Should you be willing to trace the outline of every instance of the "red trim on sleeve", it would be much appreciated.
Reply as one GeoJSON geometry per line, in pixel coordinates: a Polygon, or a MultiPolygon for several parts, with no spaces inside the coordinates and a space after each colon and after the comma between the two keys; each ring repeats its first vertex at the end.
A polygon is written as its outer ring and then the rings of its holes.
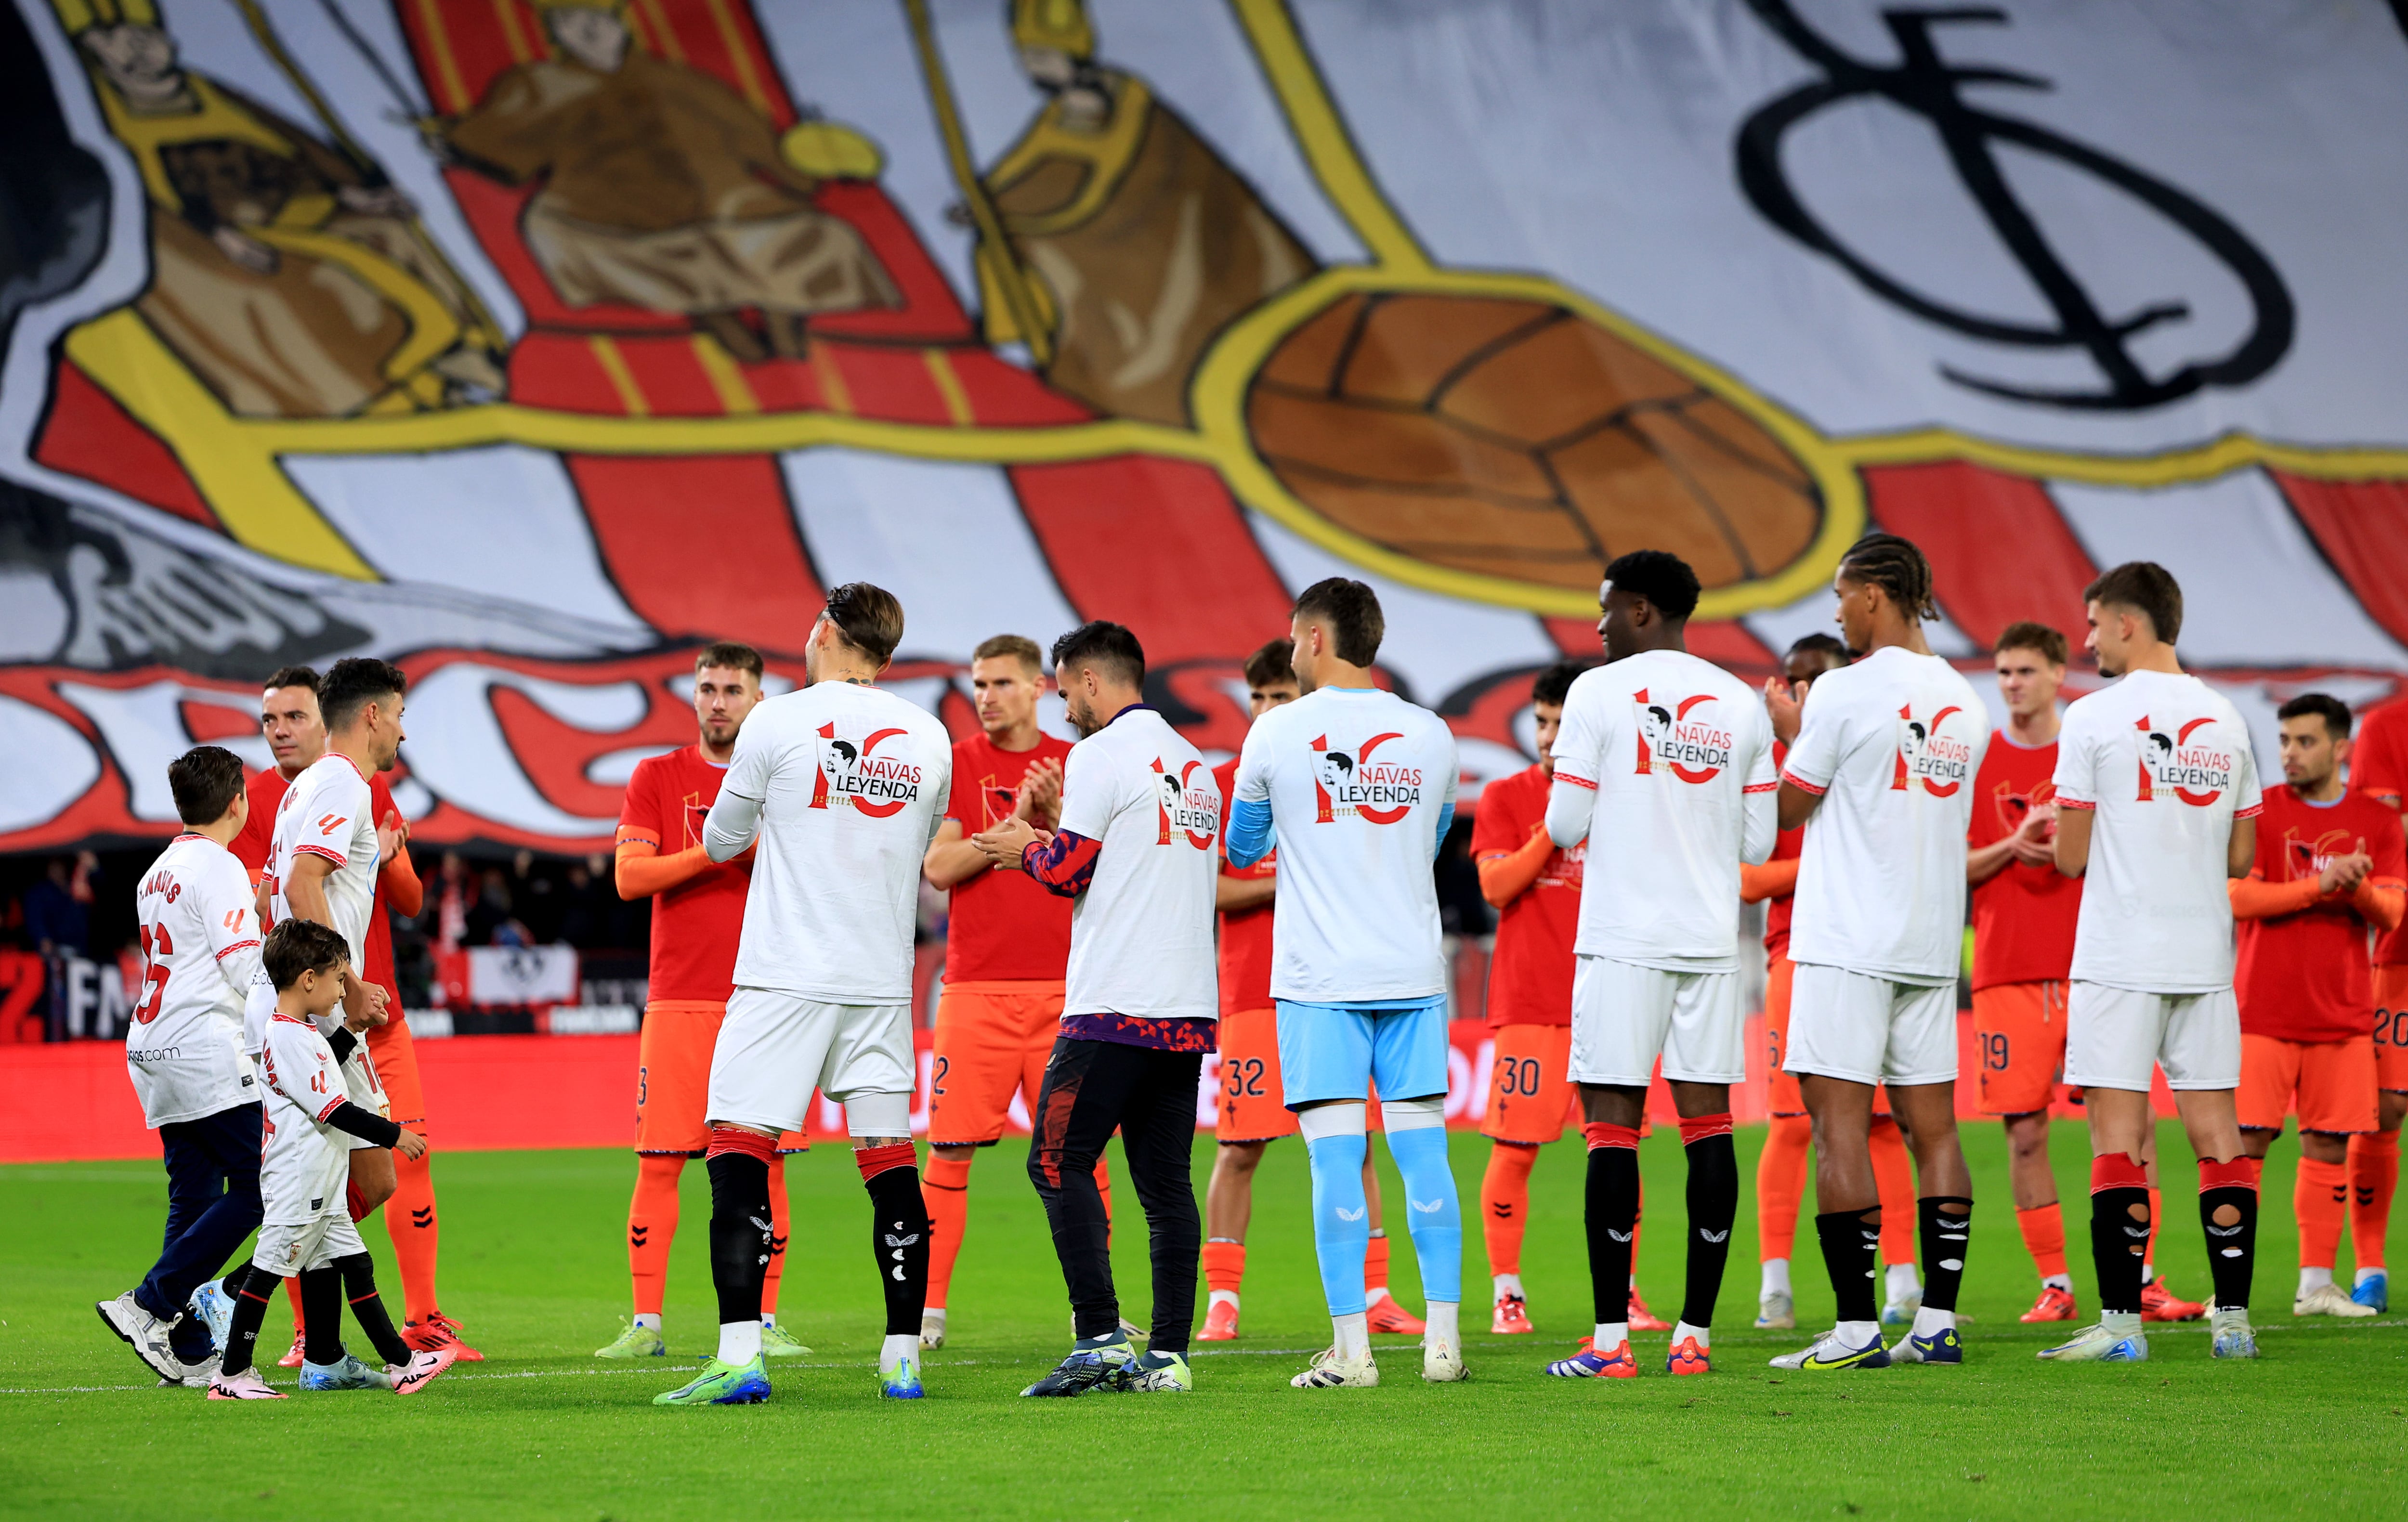
{"type": "Polygon", "coordinates": [[[2263,806],[2262,803],[2244,809],[2236,810],[2234,819],[2254,818],[2262,813],[2263,806]]]}
{"type": "Polygon", "coordinates": [[[2095,811],[2097,805],[2093,802],[2077,798],[2060,792],[2056,794],[2053,801],[2058,807],[2087,811],[2095,811]]]}
{"type": "Polygon", "coordinates": [[[1599,786],[1597,782],[1567,772],[1558,767],[1553,774],[1555,779],[1591,790],[1597,790],[1599,786]]]}
{"type": "Polygon", "coordinates": [[[1752,794],[1775,791],[1779,786],[1778,781],[1745,785],[1742,789],[1743,794],[1752,794]]]}
{"type": "Polygon", "coordinates": [[[215,955],[218,960],[240,950],[260,946],[260,941],[254,938],[236,942],[219,951],[215,955]]]}
{"type": "Polygon", "coordinates": [[[335,1096],[314,1117],[318,1123],[323,1124],[335,1111],[348,1102],[348,1094],[335,1096]]]}
{"type": "Polygon", "coordinates": [[[318,855],[342,865],[348,864],[348,856],[317,845],[305,843],[294,846],[295,854],[305,852],[318,855]]]}
{"type": "Polygon", "coordinates": [[[1801,778],[1792,771],[1784,769],[1781,775],[1780,780],[1817,797],[1825,795],[1828,789],[1827,786],[1817,786],[1801,778]]]}

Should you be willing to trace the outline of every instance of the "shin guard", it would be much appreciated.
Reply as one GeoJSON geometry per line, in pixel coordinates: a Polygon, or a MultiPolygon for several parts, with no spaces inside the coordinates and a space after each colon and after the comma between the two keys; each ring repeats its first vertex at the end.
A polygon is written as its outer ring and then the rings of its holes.
{"type": "Polygon", "coordinates": [[[774,1151],[774,1139],[737,1128],[714,1127],[707,1159],[712,1200],[710,1244],[720,1325],[758,1321],[764,1284],[775,1230],[768,1194],[768,1161],[774,1151]]]}
{"type": "Polygon", "coordinates": [[[1636,1128],[1592,1121],[1584,1127],[1588,1148],[1584,1198],[1584,1219],[1592,1279],[1595,1322],[1607,1325],[1627,1322],[1635,1233],[1640,1205],[1636,1128]]]}
{"type": "Polygon", "coordinates": [[[855,1150],[854,1157],[872,1203],[873,1249],[877,1256],[886,1309],[886,1335],[916,1336],[920,1330],[927,1295],[931,1224],[923,1195],[914,1147],[909,1142],[855,1150]]]}
{"type": "Polygon", "coordinates": [[[1683,1321],[1694,1327],[1710,1327],[1729,1252],[1729,1241],[1738,1208],[1739,1181],[1729,1113],[1681,1119],[1680,1128],[1687,1167],[1685,1200],[1689,1226],[1683,1321]]]}
{"type": "Polygon", "coordinates": [[[2147,1245],[2153,1231],[2144,1168],[2126,1154],[2109,1154],[2093,1159],[2091,1228],[2093,1252],[2101,1312],[2139,1314],[2142,1309],[2142,1271],[2147,1245]]]}
{"type": "Polygon", "coordinates": [[[2251,1291],[2259,1205],[2257,1168],[2250,1159],[2241,1158],[2220,1162],[2200,1159],[2199,1207],[2207,1244],[2215,1303],[2218,1308],[2246,1308],[2251,1291]]]}
{"type": "Polygon", "coordinates": [[[1923,1304],[1936,1311],[1956,1311],[1968,1251],[1972,1200],[1963,1197],[1925,1197],[1917,1202],[1918,1231],[1925,1283],[1923,1304]]]}

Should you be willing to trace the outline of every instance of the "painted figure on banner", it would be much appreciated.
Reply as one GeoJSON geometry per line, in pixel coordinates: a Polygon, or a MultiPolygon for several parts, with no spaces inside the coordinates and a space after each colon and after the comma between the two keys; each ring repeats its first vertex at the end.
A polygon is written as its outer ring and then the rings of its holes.
{"type": "Polygon", "coordinates": [[[546,277],[569,306],[612,304],[684,316],[742,363],[805,356],[810,316],[900,306],[896,284],[854,227],[812,204],[821,178],[876,166],[840,161],[860,156],[811,151],[853,135],[814,121],[780,135],[764,113],[715,75],[648,52],[636,43],[624,5],[607,0],[535,0],[555,53],[503,72],[464,117],[428,124],[429,140],[444,157],[509,185],[538,184],[524,214],[523,237],[546,277]]]}
{"type": "Polygon", "coordinates": [[[236,90],[179,65],[177,45],[161,24],[151,0],[55,0],[63,21],[89,67],[105,121],[134,157],[149,203],[152,279],[134,306],[148,325],[233,414],[256,418],[326,418],[423,410],[501,394],[500,338],[480,317],[463,282],[415,224],[413,209],[375,164],[346,140],[334,144],[236,90]]]}

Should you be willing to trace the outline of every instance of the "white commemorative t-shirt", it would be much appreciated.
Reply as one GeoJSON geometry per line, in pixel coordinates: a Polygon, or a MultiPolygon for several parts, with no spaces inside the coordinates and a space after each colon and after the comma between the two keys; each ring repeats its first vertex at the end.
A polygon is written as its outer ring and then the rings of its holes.
{"type": "Polygon", "coordinates": [[[1455,801],[1459,768],[1455,740],[1439,717],[1383,690],[1324,688],[1261,715],[1252,725],[1243,747],[1234,791],[1237,803],[1269,801],[1280,858],[1271,991],[1276,1000],[1314,1003],[1403,1002],[1439,997],[1447,989],[1433,872],[1439,815],[1455,801]]]}
{"type": "MultiPolygon", "coordinates": [[[[286,892],[297,858],[310,854],[337,864],[322,881],[333,929],[345,939],[353,973],[364,973],[366,933],[372,910],[380,860],[369,785],[350,758],[331,751],[294,778],[278,809],[267,866],[271,924],[294,917],[286,892]]],[[[253,990],[247,1009],[245,1036],[251,1050],[259,1051],[275,998],[263,974],[256,981],[266,996],[253,990]]]]}
{"type": "Polygon", "coordinates": [[[1618,870],[1587,872],[1581,892],[1576,952],[1673,971],[1732,971],[1738,966],[1740,871],[1751,808],[1758,813],[1762,849],[1770,848],[1772,795],[1777,785],[1769,717],[1754,690],[1717,666],[1683,651],[1651,651],[1590,670],[1575,680],[1565,702],[1561,729],[1553,748],[1555,789],[1587,788],[1596,794],[1588,839],[1589,861],[1616,862],[1618,870]]]}
{"type": "Polygon", "coordinates": [[[2259,814],[2261,789],[2246,726],[2230,702],[2195,676],[2141,670],[2078,700],[2066,709],[2053,785],[2058,808],[2089,808],[2095,814],[2071,974],[2073,980],[2145,992],[2197,993],[2229,988],[2234,966],[2234,931],[2227,884],[2228,851],[2233,821],[2259,814]]]}
{"type": "Polygon", "coordinates": [[[1093,875],[1073,904],[1065,1015],[1118,1014],[1142,1017],[1213,1019],[1218,1014],[1213,905],[1219,867],[1220,790],[1201,754],[1152,708],[1135,705],[1073,747],[1066,761],[1059,828],[1100,844],[1093,875]]]}
{"type": "Polygon", "coordinates": [[[1964,845],[1972,800],[1972,784],[1991,733],[1985,706],[1964,676],[1940,658],[1889,646],[1813,682],[1797,742],[1787,751],[1783,776],[1823,798],[1805,828],[1788,955],[1795,962],[1826,965],[1906,983],[1939,985],[1955,980],[1960,962],[1967,890],[1964,845]]]}
{"type": "Polygon", "coordinates": [[[344,1211],[351,1137],[323,1123],[349,1097],[328,1042],[310,1020],[271,1013],[261,1058],[266,1109],[261,1179],[265,1225],[302,1225],[322,1215],[344,1211]]]}
{"type": "Polygon", "coordinates": [[[261,1096],[242,1038],[248,989],[260,966],[261,939],[250,875],[231,851],[202,834],[188,833],[176,838],[142,875],[136,899],[145,970],[126,1037],[129,1068],[150,1128],[190,1120],[258,1101],[261,1096]]]}
{"type": "Polygon", "coordinates": [[[729,831],[722,807],[733,797],[759,802],[758,848],[747,898],[734,983],[835,1003],[879,1005],[910,1002],[920,865],[941,819],[950,789],[951,739],[941,722],[888,690],[838,681],[824,681],[760,703],[745,719],[706,831],[729,831]]]}

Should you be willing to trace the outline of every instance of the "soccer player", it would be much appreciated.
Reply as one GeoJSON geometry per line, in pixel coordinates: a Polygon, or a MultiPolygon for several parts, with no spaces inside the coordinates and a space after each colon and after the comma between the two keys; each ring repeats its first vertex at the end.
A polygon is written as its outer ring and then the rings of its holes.
{"type": "Polygon", "coordinates": [[[1212,1047],[1217,1003],[1212,937],[1222,798],[1199,752],[1141,699],[1145,660],[1138,639],[1121,624],[1093,621],[1059,638],[1052,653],[1056,681],[1080,740],[1064,766],[1058,830],[1045,832],[1016,814],[973,837],[991,862],[1018,869],[1074,904],[1066,997],[1057,1043],[1045,1073],[1026,1168],[1045,1207],[1074,1313],[1074,1349],[1023,1396],[1075,1397],[1098,1387],[1169,1393],[1193,1389],[1188,1350],[1201,1228],[1190,1177],[1201,1055],[1212,1047]],[[1109,1252],[1109,1223],[1095,1179],[1095,1162],[1116,1130],[1148,1225],[1153,1289],[1150,1349],[1138,1355],[1121,1320],[1109,1252]]]}
{"type": "Polygon", "coordinates": [[[1607,566],[1599,625],[1608,662],[1572,682],[1555,740],[1545,832],[1559,849],[1589,843],[1591,857],[1632,863],[1630,875],[1586,875],[1580,896],[1569,1067],[1580,1089],[1589,1144],[1585,1210],[1597,1325],[1588,1349],[1547,1368],[1560,1377],[1635,1378],[1638,1367],[1627,1342],[1627,1291],[1639,1193],[1638,1131],[1658,1059],[1677,1109],[1687,1168],[1688,1274],[1666,1368],[1676,1376],[1709,1373],[1711,1327],[1739,1199],[1728,1088],[1745,1077],[1744,1031],[1738,993],[1739,867],[1762,862],[1774,846],[1774,773],[1769,716],[1747,685],[1685,650],[1684,627],[1701,590],[1694,570],[1668,551],[1640,550],[1618,557],[1607,566]]]}
{"type": "MultiPolygon", "coordinates": [[[[1270,1141],[1297,1133],[1297,1118],[1283,1103],[1273,999],[1270,993],[1277,854],[1275,849],[1245,869],[1224,862],[1215,886],[1219,915],[1220,1080],[1216,1112],[1217,1156],[1208,1187],[1203,1267],[1208,1289],[1207,1320],[1197,1341],[1237,1339],[1254,1174],[1270,1141]]],[[[1363,1175],[1370,1232],[1365,1268],[1369,1327],[1375,1333],[1420,1335],[1426,1328],[1388,1293],[1389,1240],[1383,1228],[1382,1192],[1367,1148],[1363,1175]]],[[[1298,697],[1291,641],[1283,637],[1259,647],[1243,663],[1252,719],[1298,697]]],[[[1234,757],[1213,770],[1226,817],[1233,797],[1238,761],[1234,757]]]]}
{"type": "MultiPolygon", "coordinates": [[[[937,1014],[930,1115],[930,1156],[923,1190],[933,1221],[927,1301],[921,1333],[923,1346],[940,1347],[946,1339],[950,1283],[968,1223],[967,1188],[976,1151],[1002,1138],[1015,1092],[1033,1119],[1046,1065],[1059,1032],[1070,938],[1071,906],[1016,870],[996,870],[969,838],[1016,815],[1050,830],[1058,813],[1063,766],[1071,747],[1038,728],[1038,703],[1045,689],[1041,651],[1026,637],[1001,633],[982,643],[973,653],[970,681],[981,733],[954,744],[945,818],[922,866],[930,886],[950,891],[944,979],[937,1014]]],[[[1099,1156],[1097,1186],[1109,1206],[1109,1178],[1099,1156]]]]}
{"type": "Polygon", "coordinates": [[[655,1398],[655,1404],[754,1403],[771,1394],[762,1351],[763,1279],[774,1237],[767,1170],[781,1133],[802,1130],[814,1088],[844,1105],[857,1165],[872,1204],[872,1244],[887,1310],[879,1366],[882,1395],[910,1400],[922,1396],[920,1337],[930,1231],[909,1124],[916,1073],[910,1031],[914,927],[921,864],[949,795],[951,743],[941,722],[876,684],[904,634],[904,610],[890,591],[858,581],[833,588],[807,639],[805,689],[759,703],[738,733],[728,771],[704,822],[703,844],[711,861],[725,862],[758,846],[727,1009],[715,1044],[709,1086],[711,1257],[721,1320],[719,1349],[695,1380],[655,1398]]]}
{"type": "Polygon", "coordinates": [[[208,1380],[209,1401],[282,1399],[251,1367],[256,1340],[278,1277],[297,1273],[302,1282],[309,1352],[299,1383],[303,1390],[380,1388],[413,1395],[455,1361],[452,1348],[412,1349],[394,1330],[374,1284],[373,1263],[339,1193],[349,1175],[348,1151],[361,1143],[414,1155],[425,1147],[419,1135],[353,1100],[351,1081],[340,1072],[380,1007],[356,1001],[345,937],[322,923],[287,917],[267,932],[262,950],[263,971],[275,991],[260,1055],[265,1091],[265,1148],[260,1165],[264,1218],[246,1277],[240,1276],[221,1367],[208,1380]],[[377,1369],[347,1353],[338,1334],[345,1303],[384,1362],[377,1369]]]}
{"type": "MultiPolygon", "coordinates": [[[[356,1221],[382,1205],[404,1289],[404,1337],[415,1347],[450,1346],[461,1361],[480,1361],[483,1355],[459,1339],[459,1325],[439,1309],[436,1288],[439,1224],[429,1154],[413,1159],[367,1148],[354,1153],[348,1196],[356,1221]]],[[[425,1134],[423,1092],[409,1027],[398,1003],[388,906],[413,917],[422,909],[423,888],[408,850],[408,829],[380,772],[369,776],[370,809],[377,827],[379,863],[359,976],[386,989],[388,1020],[369,1029],[366,1050],[400,1121],[425,1134]]],[[[248,823],[230,847],[256,881],[266,875],[280,805],[293,779],[325,755],[326,732],[318,699],[319,674],[308,666],[280,667],[264,684],[261,721],[274,764],[250,777],[248,823]]],[[[287,1281],[294,1319],[294,1342],[279,1363],[295,1368],[302,1360],[298,1281],[287,1281]]],[[[220,1328],[232,1306],[203,1286],[204,1309],[220,1328]]]]}
{"type": "Polygon", "coordinates": [[[2238,939],[2234,986],[2240,1009],[2242,1059],[2237,1113],[2247,1155],[2261,1161],[2295,1106],[2301,1135],[2294,1199],[2300,1239],[2300,1282],[2292,1314],[2369,1318],[2378,1312],[2332,1282],[2349,1189],[2346,1149],[2352,1137],[2376,1132],[2379,1112],[2370,938],[2398,930],[2408,897],[2408,851],[2398,815],[2361,792],[2344,792],[2342,769],[2350,756],[2351,710],[2331,695],[2313,692],[2294,697],[2277,710],[2285,786],[2266,790],[2250,875],[2229,885],[2238,939]]]}
{"type": "Polygon", "coordinates": [[[2039,1357],[2064,1361],[2137,1361],[2148,1356],[2142,1322],[2141,1267],[2153,1224],[2142,1145],[2153,1123],[2149,1097],[2152,1064],[2163,1069],[2200,1169],[2199,1202],[2214,1284],[2213,1357],[2256,1357],[2247,1311],[2258,1217],[2257,1165],[2245,1156],[2234,1111],[2243,1042],[2233,988],[2232,906],[2224,883],[2251,870],[2261,798],[2247,729],[2229,702],[2179,667],[2175,645],[2183,617],[2180,586],[2161,566],[2136,561],[2111,569],[2085,590],[2089,647],[2110,686],[2074,702],[2064,716],[2055,783],[2057,870],[2085,880],[2071,974],[2065,1081],[2083,1088],[2092,1140],[2092,1247],[2100,1286],[2100,1322],[2039,1357]]]}
{"type": "Polygon", "coordinates": [[[165,1380],[181,1385],[206,1379],[214,1363],[212,1336],[201,1317],[185,1314],[194,1293],[215,1275],[263,1218],[259,1179],[263,1113],[254,1071],[242,1042],[242,1006],[260,962],[260,939],[250,876],[226,848],[248,818],[240,761],[222,747],[204,745],[170,764],[167,777],[184,830],[141,875],[136,897],[145,975],[126,1035],[129,1071],[149,1127],[160,1132],[169,1188],[165,1249],[138,1287],[97,1306],[102,1320],[165,1380]]]}
{"type": "MultiPolygon", "coordinates": [[[[705,1110],[712,1051],[730,997],[752,866],[750,859],[714,863],[702,846],[701,826],[719,791],[742,724],[760,699],[765,665],[757,650],[738,643],[719,641],[696,654],[693,697],[699,734],[695,745],[640,761],[629,776],[616,836],[615,885],[623,900],[653,899],[647,1001],[639,1037],[636,1148],[639,1169],[626,1223],[634,1318],[620,1336],[595,1355],[615,1359],[663,1356],[665,1280],[680,1216],[679,1184],[687,1159],[703,1156],[710,1139],[705,1110]]],[[[765,1358],[797,1358],[811,1351],[774,1319],[789,1231],[783,1156],[808,1147],[805,1136],[788,1134],[769,1159],[767,1175],[772,1228],[763,1283],[761,1351],[765,1358]]]]}
{"type": "Polygon", "coordinates": [[[1300,1389],[1376,1386],[1363,1284],[1368,1207],[1362,1186],[1368,1094],[1376,1082],[1390,1149],[1408,1195],[1408,1217],[1426,1299],[1423,1377],[1437,1383],[1464,1378],[1459,1325],[1461,1236],[1459,1200],[1445,1151],[1446,980],[1432,862],[1452,821],[1459,769],[1455,740],[1440,718],[1376,686],[1371,670],[1385,626],[1375,592],[1361,582],[1331,577],[1305,589],[1292,613],[1293,664],[1303,696],[1257,718],[1242,747],[1227,835],[1230,864],[1243,869],[1281,846],[1271,989],[1276,1004],[1283,1102],[1297,1114],[1311,1165],[1316,1245],[1334,1343],[1290,1382],[1300,1389]]]}
{"type": "MultiPolygon", "coordinates": [[[[2381,1312],[2388,1309],[2385,1243],[2399,1171],[2399,1141],[2403,1116],[2408,1116],[2408,924],[2378,939],[2372,957],[2379,1092],[2378,1130],[2351,1137],[2348,1149],[2352,1237],[2357,1268],[2352,1298],[2381,1312]]],[[[2399,813],[2408,790],[2408,701],[2395,700],[2370,711],[2358,727],[2349,764],[2349,786],[2399,813]]]]}
{"type": "MultiPolygon", "coordinates": [[[[1790,1262],[1813,1133],[1796,1075],[1783,1071],[1794,971],[1787,950],[1804,831],[1780,831],[1767,861],[1741,866],[1741,902],[1767,903],[1765,941],[1768,961],[1765,1017],[1770,1114],[1767,1140],[1756,1171],[1761,1278],[1756,1330],[1791,1330],[1796,1324],[1790,1262]]],[[[1885,1326],[1909,1326],[1922,1301],[1914,1262],[1914,1179],[1904,1138],[1890,1112],[1885,1089],[1876,1089],[1869,1143],[1884,1222],[1880,1246],[1887,1288],[1880,1317],[1885,1326]]],[[[1848,664],[1848,648],[1831,635],[1817,633],[1802,636],[1784,653],[1783,676],[1768,680],[1768,693],[1781,702],[1768,710],[1774,723],[1774,763],[1777,772],[1797,732],[1798,708],[1816,676],[1848,664]]],[[[1641,1326],[1639,1304],[1634,1301],[1632,1326],[1638,1330],[1666,1330],[1641,1326]]]]}
{"type": "Polygon", "coordinates": [[[1805,1349],[1771,1359],[1774,1367],[1814,1371],[1963,1361],[1955,1315],[1973,1204],[1953,1112],[1957,1065],[1955,997],[1966,895],[1963,850],[1973,780],[1990,735],[1984,705],[1961,675],[1931,652],[1919,626],[1937,616],[1929,562],[1909,540],[1875,532],[1846,550],[1834,578],[1842,636],[1862,658],[1813,684],[1781,775],[1780,825],[1806,827],[1789,951],[1795,963],[1785,1070],[1797,1074],[1814,1132],[1818,1233],[1838,1304],[1837,1326],[1805,1349]],[[1875,1085],[1885,1082],[1916,1159],[1918,1229],[1928,1280],[1922,1304],[1894,1355],[1883,1342],[1871,1291],[1882,1215],[1868,1143],[1875,1085]]]}

